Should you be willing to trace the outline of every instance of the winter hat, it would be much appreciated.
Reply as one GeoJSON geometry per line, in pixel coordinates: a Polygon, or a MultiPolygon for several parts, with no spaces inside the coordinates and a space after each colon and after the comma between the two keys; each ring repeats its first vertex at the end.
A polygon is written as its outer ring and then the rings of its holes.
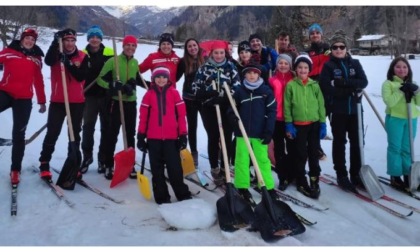
{"type": "Polygon", "coordinates": [[[259,39],[262,43],[262,38],[259,34],[255,33],[253,35],[252,33],[249,37],[248,41],[251,42],[251,40],[255,39],[259,39]]]}
{"type": "Polygon", "coordinates": [[[67,28],[61,31],[62,35],[62,39],[64,40],[68,38],[72,38],[76,40],[77,40],[77,35],[76,31],[70,28],[67,28]]]}
{"type": "Polygon", "coordinates": [[[164,77],[168,79],[169,79],[170,73],[169,69],[163,66],[160,66],[153,69],[151,79],[154,83],[154,79],[157,77],[163,76],[164,77]]]}
{"type": "Polygon", "coordinates": [[[87,40],[89,41],[90,38],[94,36],[97,36],[102,42],[103,36],[103,32],[99,26],[95,25],[91,27],[90,27],[87,32],[87,40]]]}
{"type": "Polygon", "coordinates": [[[308,64],[309,68],[309,71],[312,71],[312,63],[313,65],[312,61],[308,55],[304,54],[300,55],[295,59],[295,62],[293,67],[296,71],[297,66],[300,62],[304,62],[308,64]]]}
{"type": "Polygon", "coordinates": [[[162,34],[161,34],[159,42],[159,47],[161,46],[162,42],[169,42],[172,46],[173,48],[174,44],[174,39],[172,34],[168,33],[164,33],[162,34]]]}
{"type": "Polygon", "coordinates": [[[123,40],[123,46],[130,43],[133,44],[135,44],[137,47],[137,38],[135,36],[131,35],[126,35],[123,40]]]}
{"type": "Polygon", "coordinates": [[[36,42],[38,35],[38,34],[36,30],[32,28],[27,28],[22,32],[20,40],[22,40],[27,36],[32,36],[35,40],[36,42]]]}
{"type": "Polygon", "coordinates": [[[243,41],[239,43],[238,48],[238,54],[242,51],[246,50],[247,51],[251,52],[251,50],[250,43],[247,41],[243,41]]]}
{"type": "Polygon", "coordinates": [[[346,35],[344,31],[340,29],[341,30],[337,30],[334,35],[330,38],[330,46],[332,46],[336,43],[338,43],[340,42],[347,46],[346,35]]]}
{"type": "Polygon", "coordinates": [[[291,69],[293,66],[292,61],[292,57],[290,55],[286,54],[279,54],[277,58],[276,65],[276,67],[279,63],[281,59],[285,60],[289,65],[291,69]]]}
{"type": "Polygon", "coordinates": [[[320,32],[321,35],[323,35],[323,31],[320,25],[316,23],[312,24],[308,29],[308,32],[309,36],[312,32],[316,31],[320,32]]]}
{"type": "Polygon", "coordinates": [[[247,72],[252,71],[258,73],[260,76],[261,74],[261,66],[256,64],[248,64],[248,66],[247,64],[243,70],[242,69],[242,74],[244,74],[244,76],[247,72]]]}
{"type": "Polygon", "coordinates": [[[227,50],[228,46],[228,42],[221,40],[217,40],[213,41],[213,42],[211,46],[211,51],[215,50],[216,49],[222,49],[227,50]]]}

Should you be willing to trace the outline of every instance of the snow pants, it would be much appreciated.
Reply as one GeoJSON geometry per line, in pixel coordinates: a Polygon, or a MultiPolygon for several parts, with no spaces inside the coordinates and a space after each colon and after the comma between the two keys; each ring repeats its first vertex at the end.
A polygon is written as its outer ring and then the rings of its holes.
{"type": "Polygon", "coordinates": [[[285,126],[285,122],[276,120],[274,132],[273,137],[274,147],[274,151],[276,163],[275,170],[278,176],[279,180],[288,180],[289,182],[293,181],[295,177],[294,170],[294,166],[292,161],[295,160],[294,156],[292,140],[286,137],[285,126]]]}
{"type": "Polygon", "coordinates": [[[198,113],[202,114],[201,113],[201,103],[197,101],[185,99],[184,100],[186,107],[186,111],[188,127],[188,138],[190,150],[192,152],[197,152],[197,131],[198,117],[198,113]]]}

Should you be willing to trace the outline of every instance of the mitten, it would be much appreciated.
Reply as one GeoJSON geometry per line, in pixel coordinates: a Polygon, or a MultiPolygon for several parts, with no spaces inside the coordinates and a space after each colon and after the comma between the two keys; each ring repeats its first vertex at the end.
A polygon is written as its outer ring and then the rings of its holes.
{"type": "Polygon", "coordinates": [[[147,151],[146,134],[144,134],[138,133],[137,136],[137,147],[140,151],[144,152],[148,152],[147,151]]]}
{"type": "Polygon", "coordinates": [[[178,141],[180,150],[186,149],[187,145],[187,135],[180,135],[178,141]]]}
{"type": "Polygon", "coordinates": [[[296,137],[297,131],[293,123],[286,123],[285,127],[286,129],[286,133],[288,137],[292,139],[296,137]]]}
{"type": "Polygon", "coordinates": [[[124,85],[123,85],[121,89],[122,93],[128,96],[132,96],[133,94],[133,89],[132,85],[131,85],[127,83],[124,85]]]}
{"type": "Polygon", "coordinates": [[[327,131],[326,127],[326,123],[320,123],[320,139],[324,139],[326,137],[327,131]]]}

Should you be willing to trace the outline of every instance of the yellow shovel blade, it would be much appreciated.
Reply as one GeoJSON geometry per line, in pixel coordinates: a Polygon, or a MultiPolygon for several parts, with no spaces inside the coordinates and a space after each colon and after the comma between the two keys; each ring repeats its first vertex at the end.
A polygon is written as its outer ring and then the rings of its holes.
{"type": "Polygon", "coordinates": [[[196,172],[196,170],[193,159],[192,155],[189,150],[185,149],[184,149],[180,151],[181,162],[183,171],[183,175],[184,177],[192,174],[196,172]]]}
{"type": "Polygon", "coordinates": [[[140,193],[142,194],[145,199],[150,200],[152,195],[151,196],[150,184],[148,178],[144,175],[139,172],[141,171],[137,171],[137,180],[140,193]]]}

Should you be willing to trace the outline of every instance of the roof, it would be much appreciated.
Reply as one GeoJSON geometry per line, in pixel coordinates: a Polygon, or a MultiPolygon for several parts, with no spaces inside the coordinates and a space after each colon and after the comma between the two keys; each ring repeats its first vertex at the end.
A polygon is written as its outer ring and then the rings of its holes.
{"type": "Polygon", "coordinates": [[[359,41],[365,41],[380,40],[385,37],[387,36],[385,35],[362,35],[362,37],[356,40],[359,41]]]}

